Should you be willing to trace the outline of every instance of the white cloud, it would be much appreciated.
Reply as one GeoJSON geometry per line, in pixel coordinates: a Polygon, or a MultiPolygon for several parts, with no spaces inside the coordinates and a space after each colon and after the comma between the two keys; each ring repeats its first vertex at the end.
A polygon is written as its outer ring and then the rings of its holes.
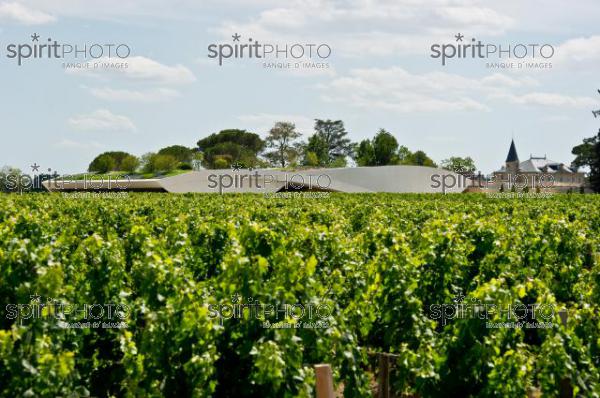
{"type": "Polygon", "coordinates": [[[92,1],[70,0],[21,0],[19,1],[59,16],[72,17],[90,20],[108,20],[124,22],[135,23],[141,18],[148,17],[152,18],[156,17],[168,19],[181,18],[185,17],[190,18],[194,17],[193,11],[198,11],[204,7],[196,1],[190,0],[181,0],[177,2],[177,7],[174,7],[172,3],[161,0],[114,0],[92,1]],[[137,17],[133,22],[130,17],[137,17]]]}
{"type": "Polygon", "coordinates": [[[5,2],[0,4],[0,20],[5,20],[14,21],[21,24],[28,25],[38,25],[53,22],[57,19],[54,16],[47,13],[30,8],[18,2],[5,2]]]}
{"type": "Polygon", "coordinates": [[[336,71],[331,62],[326,59],[322,60],[309,59],[305,58],[301,58],[294,61],[301,63],[303,66],[305,63],[313,65],[309,67],[302,66],[298,68],[282,69],[271,69],[281,73],[292,76],[303,77],[332,77],[336,75],[336,71]]]}
{"type": "Polygon", "coordinates": [[[539,85],[538,81],[528,76],[518,77],[498,73],[478,78],[472,78],[444,72],[431,72],[419,74],[413,74],[400,67],[357,69],[351,70],[348,75],[336,78],[327,84],[320,85],[323,100],[341,103],[365,109],[379,109],[406,113],[411,112],[460,111],[470,110],[483,111],[490,110],[489,100],[503,100],[520,105],[527,104],[543,106],[557,106],[580,107],[599,105],[597,101],[589,97],[570,96],[565,94],[534,92],[527,93],[522,91],[539,85]]]}
{"type": "Polygon", "coordinates": [[[500,10],[482,6],[480,0],[354,0],[339,2],[328,0],[293,0],[285,6],[247,13],[244,18],[226,20],[212,30],[228,42],[234,31],[261,41],[276,43],[301,41],[315,43],[329,43],[334,49],[334,53],[350,56],[386,56],[398,54],[425,54],[432,43],[453,39],[453,35],[459,32],[490,36],[503,34],[516,25],[515,19],[500,10]]]}
{"type": "Polygon", "coordinates": [[[521,95],[505,94],[500,94],[495,97],[499,98],[503,98],[508,100],[513,103],[523,105],[532,105],[551,106],[583,108],[596,106],[600,103],[596,99],[589,97],[564,95],[562,94],[538,92],[534,92],[521,95]]]}
{"type": "Polygon", "coordinates": [[[105,109],[100,109],[91,113],[74,116],[68,120],[68,124],[75,130],[88,131],[136,131],[136,128],[133,122],[125,116],[113,114],[113,113],[105,109]]]}
{"type": "Polygon", "coordinates": [[[349,75],[334,79],[328,84],[321,86],[323,99],[327,101],[346,103],[353,106],[367,109],[372,108],[402,112],[475,110],[484,111],[489,110],[488,106],[470,97],[474,93],[473,88],[482,90],[483,84],[476,80],[441,72],[435,72],[423,74],[412,74],[399,67],[392,67],[385,69],[373,68],[351,70],[349,75]]]}
{"type": "MultiPolygon", "coordinates": [[[[196,79],[191,70],[184,66],[179,64],[172,66],[165,65],[151,59],[141,56],[134,56],[120,60],[128,66],[127,67],[117,68],[111,68],[99,71],[87,69],[69,69],[66,73],[92,75],[98,77],[105,77],[109,75],[131,80],[161,84],[184,84],[194,82],[196,79]]],[[[100,59],[99,63],[108,62],[114,62],[114,59],[100,59]]]]}
{"type": "Polygon", "coordinates": [[[423,53],[434,42],[442,40],[441,36],[434,39],[432,37],[419,34],[400,34],[385,32],[372,31],[346,34],[337,39],[333,47],[333,51],[346,56],[355,57],[363,57],[368,55],[377,56],[387,56],[397,54],[410,54],[423,53]]]}
{"type": "Polygon", "coordinates": [[[554,59],[560,62],[564,61],[569,62],[600,61],[600,36],[595,36],[574,38],[569,40],[558,46],[556,50],[554,59]]]}
{"type": "Polygon", "coordinates": [[[483,30],[489,33],[501,33],[508,29],[514,25],[514,20],[510,17],[502,14],[492,9],[483,7],[479,7],[471,5],[458,5],[460,6],[442,7],[435,8],[435,12],[439,17],[448,22],[449,25],[459,28],[467,28],[471,31],[481,32],[483,30]]]}
{"type": "Polygon", "coordinates": [[[532,77],[526,76],[520,78],[514,77],[510,77],[504,74],[499,73],[495,73],[481,79],[481,83],[486,86],[493,87],[507,87],[516,88],[526,86],[538,86],[539,82],[532,77]]]}
{"type": "Polygon", "coordinates": [[[153,102],[159,102],[171,100],[180,96],[180,93],[176,90],[165,88],[160,88],[145,90],[114,89],[105,87],[103,88],[90,88],[89,91],[94,97],[109,101],[138,102],[148,103],[153,102]]]}
{"type": "Polygon", "coordinates": [[[128,68],[122,70],[123,74],[129,78],[136,79],[154,81],[169,84],[181,84],[194,82],[196,79],[193,73],[186,67],[179,64],[172,66],[164,65],[151,59],[140,56],[135,56],[127,59],[129,66],[128,68]]]}
{"type": "Polygon", "coordinates": [[[275,8],[264,11],[260,14],[260,23],[264,24],[267,26],[278,28],[300,28],[306,24],[307,17],[301,10],[289,8],[275,8]]]}

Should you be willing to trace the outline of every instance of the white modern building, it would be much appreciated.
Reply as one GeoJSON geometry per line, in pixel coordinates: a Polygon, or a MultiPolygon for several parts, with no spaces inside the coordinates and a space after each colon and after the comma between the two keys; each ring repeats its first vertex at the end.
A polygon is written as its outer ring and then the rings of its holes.
{"type": "Polygon", "coordinates": [[[266,193],[304,191],[349,192],[347,193],[374,192],[407,193],[420,193],[461,192],[465,190],[465,178],[456,173],[444,169],[419,166],[382,166],[378,167],[330,168],[324,169],[306,169],[294,171],[284,171],[275,169],[205,170],[193,171],[170,177],[147,179],[131,179],[126,176],[102,179],[92,175],[88,178],[73,180],[62,178],[43,182],[45,188],[51,191],[149,191],[183,193],[191,192],[206,193],[266,193]]]}

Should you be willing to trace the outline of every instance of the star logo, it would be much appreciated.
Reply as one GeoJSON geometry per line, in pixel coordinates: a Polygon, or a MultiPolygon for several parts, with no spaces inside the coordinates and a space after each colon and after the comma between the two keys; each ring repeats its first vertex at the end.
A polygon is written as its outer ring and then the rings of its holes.
{"type": "Polygon", "coordinates": [[[238,171],[242,169],[243,168],[241,164],[237,162],[232,164],[232,170],[234,171],[238,171]]]}
{"type": "Polygon", "coordinates": [[[31,34],[32,42],[37,41],[39,41],[39,37],[41,37],[36,33],[35,32],[32,36],[31,34]]]}
{"type": "Polygon", "coordinates": [[[232,295],[231,298],[232,303],[238,303],[242,297],[241,296],[239,293],[236,293],[232,295]]]}
{"type": "Polygon", "coordinates": [[[240,38],[242,36],[236,33],[233,36],[232,34],[233,41],[240,41],[240,38]]]}
{"type": "Polygon", "coordinates": [[[30,166],[32,170],[32,172],[37,172],[39,169],[40,165],[38,165],[35,161],[34,164],[30,166]]]}
{"type": "Polygon", "coordinates": [[[455,36],[457,42],[459,41],[463,41],[464,35],[463,35],[460,33],[459,33],[456,35],[455,36]]]}
{"type": "Polygon", "coordinates": [[[39,302],[37,303],[41,302],[41,296],[36,293],[32,295],[30,295],[31,302],[39,302]]]}
{"type": "Polygon", "coordinates": [[[463,302],[465,295],[461,293],[457,293],[454,298],[453,301],[458,304],[459,303],[463,302]]]}

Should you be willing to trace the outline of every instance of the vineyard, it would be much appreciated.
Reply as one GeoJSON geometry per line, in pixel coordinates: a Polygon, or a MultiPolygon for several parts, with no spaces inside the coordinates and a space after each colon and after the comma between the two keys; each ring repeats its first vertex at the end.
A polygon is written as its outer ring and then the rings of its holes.
{"type": "Polygon", "coordinates": [[[561,195],[545,199],[491,199],[481,195],[334,194],[318,198],[268,198],[258,195],[134,194],[121,198],[70,198],[56,194],[0,195],[0,396],[5,397],[313,397],[315,386],[314,364],[331,363],[337,389],[347,397],[372,397],[377,378],[376,352],[394,354],[389,378],[394,395],[400,397],[525,397],[533,391],[544,397],[558,396],[560,391],[583,397],[600,397],[600,197],[589,195],[561,195]],[[521,325],[507,308],[528,309],[521,325]],[[456,308],[478,309],[459,316],[456,308]],[[486,304],[495,310],[480,316],[486,304]]]}

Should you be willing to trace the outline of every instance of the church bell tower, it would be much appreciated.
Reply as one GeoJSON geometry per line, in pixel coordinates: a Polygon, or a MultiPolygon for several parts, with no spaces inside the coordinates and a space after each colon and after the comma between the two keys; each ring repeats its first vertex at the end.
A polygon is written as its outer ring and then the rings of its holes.
{"type": "Polygon", "coordinates": [[[511,140],[511,144],[509,150],[506,160],[506,170],[508,174],[517,174],[519,170],[519,160],[516,149],[515,145],[514,140],[511,140]]]}

